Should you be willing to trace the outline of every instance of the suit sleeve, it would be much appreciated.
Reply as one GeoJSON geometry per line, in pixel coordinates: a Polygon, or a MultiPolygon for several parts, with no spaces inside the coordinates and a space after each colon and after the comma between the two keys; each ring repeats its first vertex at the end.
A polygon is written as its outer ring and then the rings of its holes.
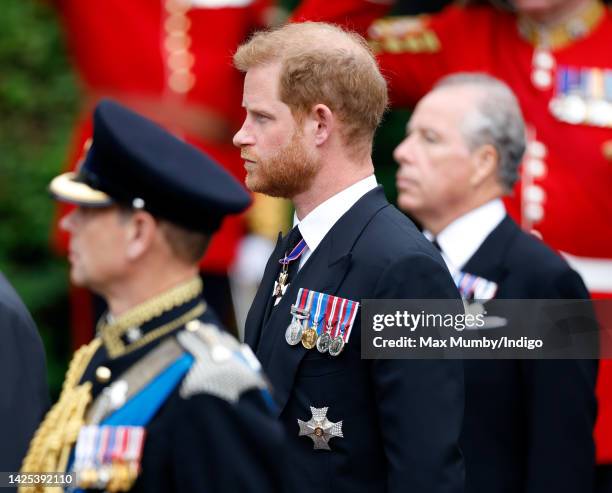
{"type": "Polygon", "coordinates": [[[273,493],[282,491],[283,481],[281,468],[284,443],[282,425],[270,413],[259,391],[251,390],[242,395],[237,403],[231,403],[211,395],[197,394],[184,402],[181,423],[177,424],[177,431],[173,439],[174,491],[188,493],[199,491],[210,493],[223,493],[232,491],[250,493],[273,493]]]}
{"type": "MultiPolygon", "coordinates": [[[[458,493],[463,491],[464,479],[464,464],[458,444],[463,419],[464,397],[463,363],[458,360],[374,360],[371,367],[372,378],[374,382],[380,421],[388,467],[388,491],[392,493],[399,492],[458,493]]],[[[448,272],[442,265],[425,255],[406,258],[389,266],[378,282],[375,297],[379,299],[424,298],[438,299],[459,298],[448,272]]]]}
{"type": "MultiPolygon", "coordinates": [[[[527,414],[528,418],[527,435],[528,443],[527,472],[524,491],[531,493],[550,491],[561,493],[578,493],[593,490],[595,458],[593,431],[596,415],[595,385],[597,374],[597,361],[591,360],[523,360],[522,365],[528,406],[527,414]]],[[[546,298],[588,299],[588,293],[581,279],[575,272],[568,270],[550,280],[549,285],[543,288],[546,298]]]]}
{"type": "Polygon", "coordinates": [[[20,468],[31,438],[49,405],[46,377],[45,353],[37,330],[25,307],[17,300],[13,301],[11,293],[7,294],[0,286],[0,367],[0,444],[0,469],[4,471],[16,471],[20,468]]]}

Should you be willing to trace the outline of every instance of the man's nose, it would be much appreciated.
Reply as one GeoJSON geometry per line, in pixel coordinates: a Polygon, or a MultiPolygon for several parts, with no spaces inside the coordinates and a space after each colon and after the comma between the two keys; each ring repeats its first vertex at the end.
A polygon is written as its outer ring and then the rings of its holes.
{"type": "Polygon", "coordinates": [[[408,164],[412,162],[412,148],[411,141],[409,137],[405,137],[403,141],[394,149],[393,156],[398,166],[402,166],[404,164],[408,164]]]}
{"type": "Polygon", "coordinates": [[[233,142],[234,146],[240,148],[244,146],[254,144],[254,139],[247,131],[244,124],[236,134],[235,134],[233,138],[233,142]]]}
{"type": "Polygon", "coordinates": [[[76,214],[77,210],[78,209],[74,209],[62,217],[59,223],[60,228],[65,231],[69,232],[73,232],[74,222],[74,215],[76,214]]]}

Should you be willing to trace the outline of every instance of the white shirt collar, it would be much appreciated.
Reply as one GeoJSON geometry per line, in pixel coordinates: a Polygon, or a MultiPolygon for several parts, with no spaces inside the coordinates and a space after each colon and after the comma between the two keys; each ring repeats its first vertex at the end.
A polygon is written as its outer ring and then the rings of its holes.
{"type": "MultiPolygon", "coordinates": [[[[454,221],[435,237],[442,251],[442,255],[452,275],[460,271],[480,247],[490,233],[499,225],[506,215],[505,208],[501,199],[495,199],[465,214],[454,221]]],[[[428,230],[423,233],[432,241],[433,235],[428,230]]]]}
{"type": "Polygon", "coordinates": [[[294,226],[298,225],[301,233],[308,247],[308,251],[303,254],[300,264],[302,265],[310,255],[318,246],[326,235],[338,220],[364,195],[378,186],[375,175],[370,175],[338,193],[319,205],[308,214],[305,218],[300,221],[294,213],[294,226]]]}

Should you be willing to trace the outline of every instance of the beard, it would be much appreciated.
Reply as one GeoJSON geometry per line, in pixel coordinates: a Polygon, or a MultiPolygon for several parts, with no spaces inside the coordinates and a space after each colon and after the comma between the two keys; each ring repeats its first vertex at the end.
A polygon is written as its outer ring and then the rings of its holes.
{"type": "MultiPolygon", "coordinates": [[[[246,186],[249,190],[271,196],[291,199],[295,196],[309,189],[321,166],[317,159],[305,149],[301,139],[302,133],[296,130],[288,144],[271,157],[264,159],[255,159],[256,163],[247,166],[246,186]]],[[[243,158],[249,159],[256,156],[249,157],[247,153],[243,153],[243,158]]]]}

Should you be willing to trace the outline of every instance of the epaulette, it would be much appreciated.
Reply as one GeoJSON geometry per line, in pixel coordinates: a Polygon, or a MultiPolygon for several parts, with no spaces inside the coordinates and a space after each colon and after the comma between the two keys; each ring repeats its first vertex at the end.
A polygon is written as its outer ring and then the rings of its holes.
{"type": "Polygon", "coordinates": [[[268,386],[258,361],[248,346],[241,344],[230,335],[219,329],[216,325],[204,323],[198,320],[193,320],[186,325],[186,329],[177,334],[178,342],[196,359],[182,383],[180,390],[180,396],[185,399],[197,394],[203,393],[212,395],[233,403],[237,402],[241,395],[245,392],[252,389],[266,390],[268,386]]]}
{"type": "Polygon", "coordinates": [[[391,53],[434,53],[440,51],[441,44],[434,30],[428,28],[428,23],[429,17],[425,15],[419,16],[399,16],[380,19],[374,22],[370,27],[368,31],[368,40],[372,50],[376,53],[384,52],[391,53]]]}

